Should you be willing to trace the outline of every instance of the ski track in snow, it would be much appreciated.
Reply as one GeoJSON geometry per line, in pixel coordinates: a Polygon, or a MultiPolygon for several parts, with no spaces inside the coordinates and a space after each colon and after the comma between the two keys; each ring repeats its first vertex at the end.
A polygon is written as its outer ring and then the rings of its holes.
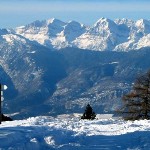
{"type": "Polygon", "coordinates": [[[18,120],[10,122],[3,122],[0,126],[0,150],[20,150],[24,149],[31,150],[35,149],[40,150],[48,149],[53,150],[53,149],[70,150],[117,150],[117,149],[121,150],[125,149],[132,150],[130,149],[140,150],[144,150],[142,149],[148,150],[150,146],[150,138],[149,140],[150,132],[150,120],[130,121],[124,121],[120,119],[114,118],[109,118],[105,119],[100,117],[97,119],[92,121],[88,120],[80,120],[79,115],[75,114],[73,115],[61,115],[56,118],[45,116],[33,117],[26,120],[18,120]]]}

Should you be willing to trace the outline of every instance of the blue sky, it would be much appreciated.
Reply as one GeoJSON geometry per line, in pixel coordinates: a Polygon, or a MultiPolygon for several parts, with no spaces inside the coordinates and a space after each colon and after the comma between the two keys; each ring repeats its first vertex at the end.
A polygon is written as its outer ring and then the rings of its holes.
{"type": "Polygon", "coordinates": [[[0,28],[12,28],[30,23],[36,20],[44,20],[50,18],[55,18],[59,19],[63,21],[75,20],[88,25],[93,24],[99,19],[99,18],[104,17],[112,19],[119,18],[127,18],[136,20],[142,18],[146,19],[150,19],[150,0],[0,0],[0,28]]]}

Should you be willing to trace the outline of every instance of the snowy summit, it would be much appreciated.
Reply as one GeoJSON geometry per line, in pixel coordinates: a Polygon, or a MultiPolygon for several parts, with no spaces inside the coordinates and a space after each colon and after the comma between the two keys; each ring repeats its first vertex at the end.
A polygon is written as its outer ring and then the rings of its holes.
{"type": "Polygon", "coordinates": [[[143,47],[147,47],[150,46],[150,41],[149,43],[150,35],[150,21],[142,19],[135,21],[127,19],[116,19],[115,21],[105,18],[100,18],[94,25],[89,27],[75,21],[64,22],[54,18],[49,20],[41,21],[36,21],[30,24],[16,28],[16,33],[21,35],[33,41],[37,41],[37,42],[50,48],[61,49],[67,47],[77,47],[79,48],[92,50],[99,51],[127,51],[139,49],[143,47]]]}

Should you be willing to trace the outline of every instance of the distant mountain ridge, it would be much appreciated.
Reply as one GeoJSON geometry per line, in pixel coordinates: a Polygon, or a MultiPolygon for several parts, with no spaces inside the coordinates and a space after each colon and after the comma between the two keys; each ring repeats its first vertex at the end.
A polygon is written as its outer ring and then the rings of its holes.
{"type": "Polygon", "coordinates": [[[125,51],[136,50],[141,48],[150,46],[150,20],[141,19],[136,21],[131,20],[127,19],[116,19],[115,21],[105,18],[100,18],[95,24],[91,26],[87,26],[82,24],[75,21],[64,22],[54,18],[49,20],[41,21],[36,21],[32,23],[25,26],[17,27],[16,29],[16,33],[21,35],[33,41],[36,41],[41,44],[49,48],[60,49],[68,47],[73,47],[98,51],[125,51]]]}

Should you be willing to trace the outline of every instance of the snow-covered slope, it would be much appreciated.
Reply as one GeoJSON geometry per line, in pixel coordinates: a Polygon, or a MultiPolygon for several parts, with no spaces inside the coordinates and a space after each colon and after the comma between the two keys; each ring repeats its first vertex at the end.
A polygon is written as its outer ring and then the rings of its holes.
{"type": "Polygon", "coordinates": [[[91,121],[87,120],[79,120],[79,114],[73,114],[71,115],[62,115],[55,118],[46,116],[42,116],[33,118],[29,118],[26,120],[21,120],[9,122],[3,122],[0,126],[1,133],[0,134],[0,149],[5,150],[11,149],[12,150],[20,149],[37,150],[54,150],[58,149],[63,150],[78,150],[76,149],[85,150],[91,150],[89,149],[96,150],[125,150],[129,149],[136,150],[148,150],[150,146],[150,142],[149,138],[150,134],[150,130],[149,126],[150,122],[149,120],[131,121],[124,121],[117,118],[105,118],[105,116],[100,116],[99,119],[91,121]]]}
{"type": "Polygon", "coordinates": [[[61,49],[67,47],[77,47],[79,48],[100,51],[127,51],[139,49],[143,47],[147,47],[150,46],[149,38],[150,36],[150,21],[148,20],[141,19],[136,21],[125,19],[116,19],[115,21],[105,18],[101,18],[92,26],[88,27],[84,25],[74,21],[67,22],[63,22],[59,20],[55,19],[51,19],[44,21],[36,21],[28,25],[16,28],[16,33],[21,35],[31,40],[37,41],[41,44],[51,48],[61,49]]]}

